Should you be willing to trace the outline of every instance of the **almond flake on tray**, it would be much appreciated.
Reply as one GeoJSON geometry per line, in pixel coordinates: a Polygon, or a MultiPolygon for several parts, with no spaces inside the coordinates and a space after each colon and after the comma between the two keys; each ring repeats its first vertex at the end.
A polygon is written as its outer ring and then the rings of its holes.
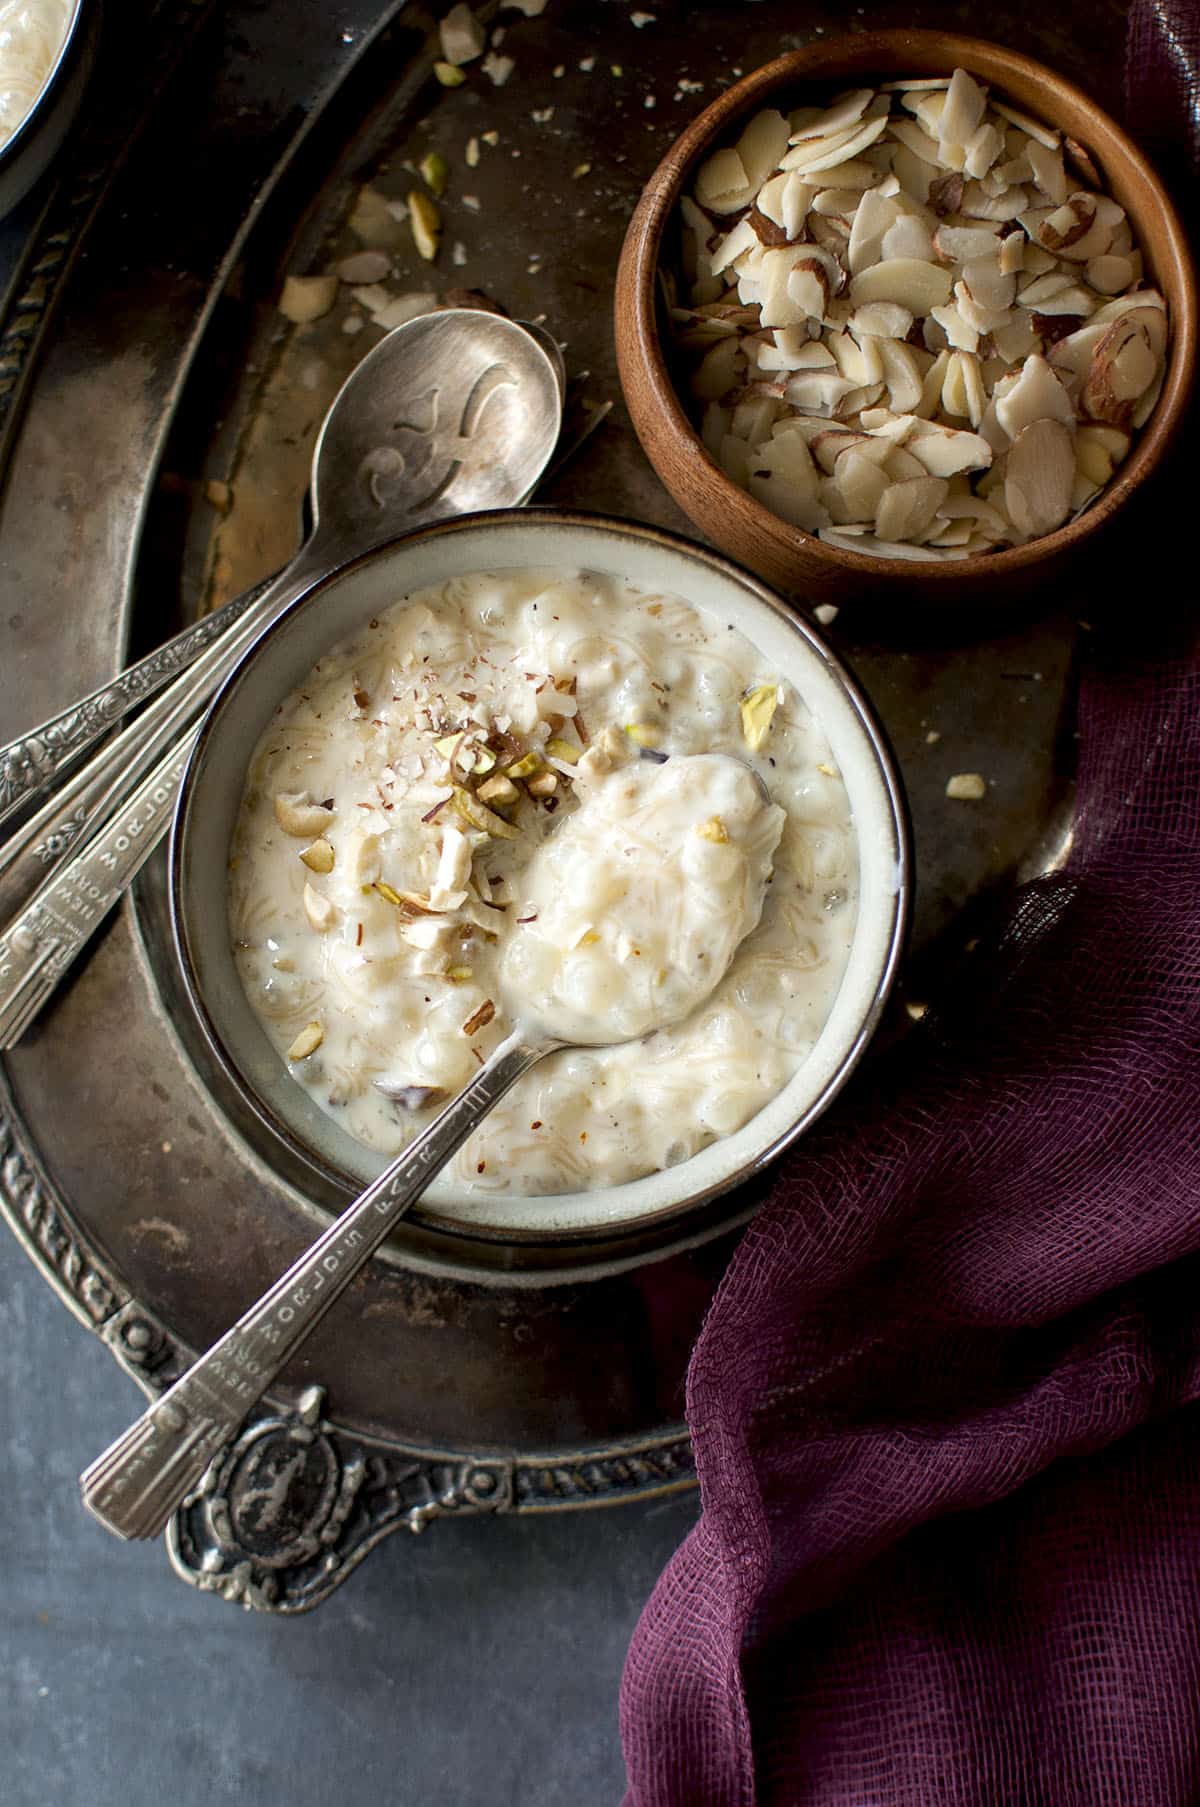
{"type": "Polygon", "coordinates": [[[682,198],[682,284],[666,276],[675,341],[687,358],[705,446],[726,474],[786,522],[846,550],[913,561],[962,560],[1026,542],[1055,530],[1095,502],[1152,412],[1162,387],[1168,340],[1167,302],[1150,286],[1124,210],[1098,188],[1096,167],[1074,142],[993,96],[960,68],[951,77],[921,78],[844,92],[827,105],[757,113],[734,145],[719,149],[698,168],[692,194],[682,198]]]}

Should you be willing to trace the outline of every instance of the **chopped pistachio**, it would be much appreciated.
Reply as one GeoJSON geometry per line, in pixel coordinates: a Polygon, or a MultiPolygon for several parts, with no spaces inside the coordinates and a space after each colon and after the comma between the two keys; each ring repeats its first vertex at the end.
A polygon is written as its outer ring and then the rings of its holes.
{"type": "Polygon", "coordinates": [[[760,685],[744,698],[740,706],[743,737],[751,751],[759,751],[764,744],[778,705],[778,689],[773,685],[760,685]]]}
{"type": "Polygon", "coordinates": [[[582,747],[557,737],[553,737],[546,744],[546,753],[551,757],[572,765],[577,763],[583,751],[582,747]]]}
{"type": "Polygon", "coordinates": [[[325,837],[320,837],[299,853],[299,858],[311,870],[318,873],[327,874],[333,869],[335,858],[333,846],[325,837]]]}
{"type": "Polygon", "coordinates": [[[537,798],[542,798],[550,796],[556,791],[558,783],[558,775],[551,771],[544,771],[527,780],[526,787],[530,795],[537,798]]]}
{"type": "Polygon", "coordinates": [[[462,69],[447,61],[437,60],[433,66],[434,75],[440,84],[448,88],[453,88],[463,84],[467,77],[462,69]]]}
{"type": "Polygon", "coordinates": [[[396,907],[403,907],[404,900],[396,890],[384,881],[380,880],[375,882],[370,888],[376,892],[387,902],[396,907]]]}
{"type": "Polygon", "coordinates": [[[511,779],[521,779],[526,778],[539,770],[544,763],[538,753],[530,751],[505,769],[504,775],[511,779]]]}
{"type": "Polygon", "coordinates": [[[324,1038],[322,1025],[315,1021],[309,1023],[295,1038],[287,1050],[285,1058],[290,1062],[299,1062],[309,1057],[321,1044],[324,1038]]]}
{"type": "Polygon", "coordinates": [[[472,826],[496,838],[505,839],[517,839],[518,831],[469,792],[461,787],[454,787],[454,805],[460,816],[472,826]]]}
{"type": "Polygon", "coordinates": [[[661,733],[657,727],[649,724],[634,723],[626,725],[625,732],[636,745],[653,749],[659,746],[661,739],[661,733]]]}
{"type": "Polygon", "coordinates": [[[468,966],[453,966],[448,969],[447,977],[454,983],[464,983],[472,978],[472,968],[468,966]]]}
{"type": "Polygon", "coordinates": [[[729,840],[728,833],[720,817],[714,816],[697,826],[696,833],[707,840],[717,844],[727,844],[729,840]]]}
{"type": "Polygon", "coordinates": [[[484,747],[479,747],[476,752],[472,770],[477,775],[485,775],[493,770],[497,763],[495,755],[488,749],[484,747]]]}
{"type": "Polygon", "coordinates": [[[976,773],[960,773],[954,775],[948,780],[945,793],[948,798],[956,800],[980,800],[986,796],[987,785],[983,775],[976,773]]]}
{"type": "Polygon", "coordinates": [[[412,190],[407,197],[414,241],[419,254],[424,260],[432,262],[436,259],[442,225],[441,215],[435,204],[419,190],[412,190]]]}
{"type": "Polygon", "coordinates": [[[451,761],[465,737],[462,730],[454,733],[441,737],[434,742],[434,748],[437,754],[451,761]]]}
{"type": "Polygon", "coordinates": [[[434,196],[440,198],[445,192],[450,175],[449,165],[444,155],[439,150],[431,150],[424,155],[419,164],[419,172],[434,196]]]}
{"type": "Polygon", "coordinates": [[[473,136],[467,142],[465,149],[465,159],[467,166],[473,168],[477,166],[480,160],[479,138],[473,136]]]}
{"type": "Polygon", "coordinates": [[[585,161],[576,165],[572,171],[572,179],[578,180],[589,174],[592,167],[591,162],[585,161]]]}

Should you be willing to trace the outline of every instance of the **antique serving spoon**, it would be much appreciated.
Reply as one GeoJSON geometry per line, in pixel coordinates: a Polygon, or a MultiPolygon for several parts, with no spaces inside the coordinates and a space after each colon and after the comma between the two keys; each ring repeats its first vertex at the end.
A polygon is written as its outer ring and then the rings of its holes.
{"type": "Polygon", "coordinates": [[[80,1477],[83,1503],[105,1526],[123,1538],[155,1538],[302,1343],[405,1213],[486,1115],[528,1069],[554,1050],[572,1046],[611,1046],[671,1026],[692,1013],[721,981],[742,941],[759,922],[784,813],[771,804],[758,773],[747,789],[744,762],[718,753],[673,759],[671,784],[683,773],[691,813],[671,847],[669,834],[646,839],[647,855],[660,873],[673,894],[677,924],[692,910],[711,921],[713,902],[711,869],[682,853],[683,840],[710,827],[715,799],[730,797],[730,769],[742,774],[737,831],[720,848],[731,911],[699,955],[687,933],[672,941],[648,873],[633,871],[624,897],[615,903],[600,933],[581,938],[577,927],[588,906],[586,879],[599,847],[612,844],[614,820],[639,801],[632,785],[616,796],[616,817],[608,818],[590,787],[577,812],[535,852],[521,884],[541,906],[538,930],[512,931],[501,961],[499,990],[517,1027],[494,1050],[466,1087],[205,1355],[80,1477]],[[631,936],[645,943],[649,959],[613,965],[613,950],[631,936]],[[583,961],[583,975],[568,970],[568,960],[583,961]]]}
{"type": "Polygon", "coordinates": [[[329,571],[406,530],[453,514],[522,504],[537,485],[553,453],[561,425],[564,388],[561,358],[552,359],[541,334],[479,310],[449,310],[415,320],[389,334],[355,369],[336,397],[315,445],[311,483],[312,531],[289,566],[248,602],[240,598],[227,628],[135,721],[88,762],[0,853],[0,880],[20,853],[39,859],[52,870],[0,935],[0,1049],[14,1045],[166,830],[200,717],[213,693],[269,621],[329,571]]]}
{"type": "MultiPolygon", "coordinates": [[[[315,446],[310,491],[312,530],[294,559],[274,579],[253,587],[163,644],[85,698],[0,748],[0,823],[54,786],[59,773],[118,722],[227,637],[250,610],[260,623],[284,605],[283,585],[373,546],[414,524],[449,514],[520,503],[542,474],[557,435],[566,388],[565,366],[557,343],[539,323],[517,323],[475,309],[457,309],[420,317],[392,331],[361,360],[334,398],[315,446]],[[557,412],[547,378],[552,372],[559,396],[557,412]],[[424,422],[405,419],[426,409],[424,422]],[[495,391],[508,390],[498,409],[495,391]]],[[[0,854],[11,859],[11,839],[0,854]]]]}

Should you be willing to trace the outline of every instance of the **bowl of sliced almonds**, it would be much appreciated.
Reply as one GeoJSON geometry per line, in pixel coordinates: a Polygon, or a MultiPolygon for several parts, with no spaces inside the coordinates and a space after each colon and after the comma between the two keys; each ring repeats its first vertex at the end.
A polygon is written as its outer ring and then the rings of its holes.
{"type": "Polygon", "coordinates": [[[915,30],[862,34],[786,54],[727,89],[676,141],[646,186],[627,233],[616,284],[616,338],[624,394],[644,449],[678,504],[715,543],[781,588],[825,604],[900,585],[932,601],[1022,593],[1039,585],[1115,514],[1162,460],[1186,409],[1195,367],[1197,294],[1184,231],[1164,187],[1132,140],[1080,90],[1034,60],[983,41],[915,30]]]}

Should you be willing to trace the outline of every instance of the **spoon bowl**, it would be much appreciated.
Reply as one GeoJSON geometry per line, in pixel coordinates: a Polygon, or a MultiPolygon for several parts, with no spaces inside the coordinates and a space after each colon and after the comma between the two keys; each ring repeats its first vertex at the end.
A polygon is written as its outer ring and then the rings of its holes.
{"type": "Polygon", "coordinates": [[[312,475],[313,532],[309,543],[325,569],[337,561],[332,550],[359,554],[406,528],[451,515],[519,505],[532,491],[551,457],[559,433],[565,379],[560,354],[545,332],[478,309],[451,309],[419,317],[389,334],[355,367],[336,397],[315,444],[312,475]]]}

